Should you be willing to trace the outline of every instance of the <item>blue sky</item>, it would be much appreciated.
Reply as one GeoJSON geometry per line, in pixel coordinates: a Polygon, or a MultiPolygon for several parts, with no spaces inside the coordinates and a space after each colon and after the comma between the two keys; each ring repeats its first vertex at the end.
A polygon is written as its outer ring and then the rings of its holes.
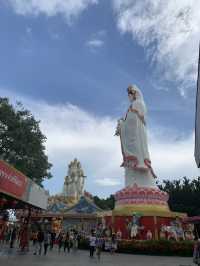
{"type": "Polygon", "coordinates": [[[186,0],[182,3],[169,0],[167,5],[157,0],[148,0],[142,1],[136,0],[73,0],[39,0],[8,0],[0,2],[0,91],[1,95],[10,97],[11,101],[20,100],[41,122],[41,127],[47,138],[47,153],[54,166],[52,170],[54,176],[52,180],[45,182],[45,186],[52,193],[56,193],[62,190],[63,178],[67,171],[67,164],[75,157],[81,160],[87,176],[86,189],[95,194],[102,196],[107,196],[123,186],[123,171],[119,167],[121,159],[119,140],[113,137],[116,119],[124,114],[128,105],[126,90],[127,85],[134,83],[138,85],[143,92],[148,109],[148,121],[150,149],[155,170],[160,178],[177,178],[186,175],[190,177],[197,176],[198,172],[193,161],[195,96],[197,68],[200,17],[197,11],[200,4],[193,0],[186,0]]]}

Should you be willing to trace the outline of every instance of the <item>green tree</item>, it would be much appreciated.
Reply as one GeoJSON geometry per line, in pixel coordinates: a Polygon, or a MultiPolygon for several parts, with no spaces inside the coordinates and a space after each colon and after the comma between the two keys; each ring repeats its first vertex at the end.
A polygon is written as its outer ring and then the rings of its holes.
{"type": "Polygon", "coordinates": [[[0,154],[1,158],[9,163],[40,185],[42,185],[42,181],[47,178],[51,178],[52,176],[50,172],[51,165],[48,161],[48,157],[45,153],[45,145],[46,137],[42,133],[39,126],[40,122],[35,120],[34,116],[19,103],[14,106],[10,103],[8,98],[0,98],[0,154]]]}
{"type": "Polygon", "coordinates": [[[168,193],[169,195],[169,200],[168,202],[171,210],[174,211],[182,212],[186,212],[189,216],[200,215],[200,200],[199,202],[200,196],[200,177],[199,177],[195,179],[189,179],[185,177],[181,178],[183,179],[177,180],[164,180],[159,186],[160,189],[168,193]]]}
{"type": "Polygon", "coordinates": [[[108,198],[104,199],[102,199],[97,196],[94,197],[94,201],[97,206],[104,210],[110,210],[114,209],[115,201],[115,199],[113,195],[110,195],[108,198]]]}

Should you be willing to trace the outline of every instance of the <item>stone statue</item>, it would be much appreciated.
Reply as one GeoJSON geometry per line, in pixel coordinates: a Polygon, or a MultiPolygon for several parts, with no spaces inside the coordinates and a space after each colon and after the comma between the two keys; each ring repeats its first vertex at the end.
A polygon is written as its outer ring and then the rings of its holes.
{"type": "Polygon", "coordinates": [[[122,165],[125,169],[125,187],[130,186],[136,184],[143,187],[156,187],[155,178],[156,177],[151,166],[150,156],[149,155],[147,139],[146,120],[146,107],[143,98],[142,92],[135,86],[129,86],[127,90],[130,103],[128,110],[124,118],[118,120],[118,124],[116,130],[115,135],[120,136],[123,159],[122,165]]]}
{"type": "Polygon", "coordinates": [[[195,238],[195,236],[193,232],[194,230],[194,224],[187,224],[186,227],[184,234],[185,232],[185,239],[188,240],[193,241],[195,238]]]}
{"type": "Polygon", "coordinates": [[[147,230],[146,239],[148,240],[152,240],[153,239],[153,235],[151,230],[149,229],[147,230]]]}
{"type": "Polygon", "coordinates": [[[128,226],[128,228],[130,236],[131,239],[136,238],[138,236],[139,230],[143,229],[144,228],[140,227],[140,216],[135,214],[135,212],[132,217],[131,223],[130,221],[127,226],[128,226]]]}
{"type": "Polygon", "coordinates": [[[78,162],[77,167],[78,168],[77,173],[78,178],[77,183],[78,193],[79,195],[83,195],[84,191],[84,187],[85,177],[87,176],[85,176],[80,162],[78,162]]]}
{"type": "Polygon", "coordinates": [[[184,231],[182,226],[181,221],[177,216],[174,222],[173,220],[171,223],[171,225],[174,229],[176,233],[177,240],[185,240],[185,238],[184,231]]]}
{"type": "Polygon", "coordinates": [[[80,197],[84,195],[84,184],[86,176],[85,176],[80,162],[76,159],[73,160],[68,166],[68,174],[65,178],[64,186],[63,191],[63,195],[76,201],[77,201],[81,198],[80,197]]]}
{"type": "Polygon", "coordinates": [[[162,224],[161,225],[159,236],[160,239],[166,239],[166,234],[167,230],[166,229],[166,225],[162,224]]]}
{"type": "Polygon", "coordinates": [[[116,235],[117,241],[121,241],[122,237],[122,233],[120,229],[120,227],[117,231],[116,235]]]}

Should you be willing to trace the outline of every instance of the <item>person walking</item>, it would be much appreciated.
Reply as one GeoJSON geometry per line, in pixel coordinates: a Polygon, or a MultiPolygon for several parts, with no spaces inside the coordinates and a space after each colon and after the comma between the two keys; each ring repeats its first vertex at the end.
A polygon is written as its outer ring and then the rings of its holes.
{"type": "Polygon", "coordinates": [[[56,234],[53,230],[51,233],[51,237],[50,250],[53,250],[54,245],[56,237],[56,234]]]}
{"type": "Polygon", "coordinates": [[[193,255],[193,261],[196,265],[200,266],[200,239],[199,239],[195,242],[194,246],[193,255]]]}
{"type": "Polygon", "coordinates": [[[50,235],[49,231],[45,231],[44,234],[44,255],[48,254],[47,253],[48,247],[50,245],[51,241],[51,233],[50,235]]]}
{"type": "Polygon", "coordinates": [[[89,242],[90,252],[90,257],[93,258],[96,245],[96,237],[93,230],[92,229],[91,234],[89,238],[89,242]]]}
{"type": "Polygon", "coordinates": [[[81,232],[77,232],[77,247],[79,250],[81,240],[82,238],[81,232]]]}
{"type": "Polygon", "coordinates": [[[111,240],[111,244],[110,253],[113,254],[114,254],[117,249],[117,242],[116,235],[114,234],[112,234],[111,240]]]}
{"type": "Polygon", "coordinates": [[[58,246],[58,252],[60,253],[62,247],[64,243],[64,235],[62,231],[61,231],[58,236],[57,238],[58,246]]]}
{"type": "Polygon", "coordinates": [[[44,241],[44,232],[40,229],[38,232],[37,238],[39,249],[39,255],[41,255],[42,251],[42,245],[44,241]]]}
{"type": "Polygon", "coordinates": [[[98,236],[96,239],[96,254],[99,261],[100,259],[102,250],[104,242],[104,240],[102,236],[98,236]]]}
{"type": "Polygon", "coordinates": [[[69,245],[70,251],[73,246],[74,236],[73,230],[70,230],[69,237],[69,245]]]}
{"type": "Polygon", "coordinates": [[[22,252],[28,251],[29,245],[29,231],[28,224],[26,223],[24,223],[21,228],[19,235],[19,243],[21,251],[22,252]]]}
{"type": "Polygon", "coordinates": [[[64,252],[66,252],[66,248],[69,254],[71,246],[70,240],[70,237],[69,232],[67,232],[64,237],[64,252]]]}
{"type": "Polygon", "coordinates": [[[10,248],[13,248],[17,235],[17,231],[16,227],[14,227],[11,232],[10,241],[10,248]]]}
{"type": "Polygon", "coordinates": [[[73,251],[76,252],[78,248],[78,235],[77,231],[74,230],[73,237],[73,251]]]}
{"type": "Polygon", "coordinates": [[[0,225],[0,248],[2,248],[6,239],[8,239],[8,240],[7,244],[9,242],[10,238],[10,230],[3,224],[4,225],[0,225]]]}
{"type": "Polygon", "coordinates": [[[35,230],[32,234],[32,239],[33,247],[35,247],[37,240],[37,236],[38,232],[36,231],[35,230]]]}
{"type": "Polygon", "coordinates": [[[38,235],[39,231],[35,231],[34,233],[33,242],[34,251],[33,255],[37,255],[37,253],[39,249],[38,235]]]}
{"type": "Polygon", "coordinates": [[[8,228],[5,233],[5,237],[4,240],[5,238],[5,243],[8,245],[11,239],[11,232],[12,232],[10,228],[8,228]]]}

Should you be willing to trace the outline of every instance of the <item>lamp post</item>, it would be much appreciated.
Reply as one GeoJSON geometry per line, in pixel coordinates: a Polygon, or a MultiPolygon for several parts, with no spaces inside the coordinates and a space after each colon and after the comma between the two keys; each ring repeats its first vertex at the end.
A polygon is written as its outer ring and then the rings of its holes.
{"type": "Polygon", "coordinates": [[[197,85],[196,102],[196,110],[195,127],[195,157],[196,163],[198,168],[200,168],[200,46],[199,48],[199,54],[198,71],[197,85]]]}

